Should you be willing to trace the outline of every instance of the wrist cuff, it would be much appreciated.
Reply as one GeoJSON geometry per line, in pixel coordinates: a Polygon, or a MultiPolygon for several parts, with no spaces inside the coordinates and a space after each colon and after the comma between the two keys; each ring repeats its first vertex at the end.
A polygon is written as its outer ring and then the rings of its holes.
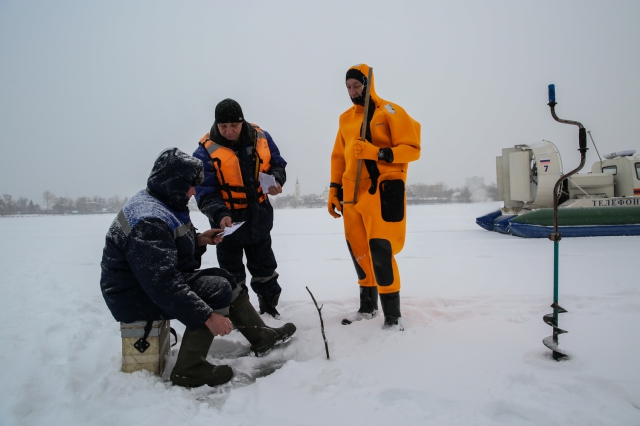
{"type": "Polygon", "coordinates": [[[382,148],[379,150],[378,157],[378,161],[382,160],[388,163],[392,163],[394,159],[394,155],[392,149],[390,148],[382,148]]]}

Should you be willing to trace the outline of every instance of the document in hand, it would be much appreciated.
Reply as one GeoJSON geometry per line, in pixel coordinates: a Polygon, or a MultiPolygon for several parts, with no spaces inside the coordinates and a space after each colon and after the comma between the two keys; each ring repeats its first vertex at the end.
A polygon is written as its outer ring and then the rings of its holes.
{"type": "Polygon", "coordinates": [[[246,222],[234,222],[231,227],[228,227],[224,228],[224,230],[222,234],[223,237],[231,234],[236,231],[239,227],[243,225],[246,222]]]}
{"type": "Polygon", "coordinates": [[[265,194],[269,192],[269,188],[272,187],[276,187],[276,181],[274,176],[264,173],[260,172],[259,175],[260,185],[262,188],[262,192],[265,193],[265,194]]]}

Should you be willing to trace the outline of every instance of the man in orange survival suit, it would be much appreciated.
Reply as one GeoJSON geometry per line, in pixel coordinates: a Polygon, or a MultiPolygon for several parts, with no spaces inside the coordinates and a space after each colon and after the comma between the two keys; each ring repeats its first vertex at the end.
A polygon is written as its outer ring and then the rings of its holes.
{"type": "Polygon", "coordinates": [[[369,65],[359,64],[350,68],[346,74],[346,86],[353,105],[339,117],[339,128],[331,157],[331,181],[328,202],[329,213],[336,218],[341,217],[335,210],[342,212],[347,245],[355,266],[360,287],[360,308],[356,313],[343,320],[343,325],[363,319],[372,319],[378,315],[378,292],[385,319],[383,328],[403,330],[400,308],[400,275],[394,255],[400,252],[404,245],[406,230],[406,205],[405,186],[408,163],[420,157],[420,124],[411,118],[402,107],[382,99],[374,92],[373,75],[368,80],[369,65]],[[363,123],[366,86],[370,84],[369,116],[366,125],[366,141],[359,140],[363,123]],[[352,203],[359,160],[363,160],[356,203],[352,203]]]}

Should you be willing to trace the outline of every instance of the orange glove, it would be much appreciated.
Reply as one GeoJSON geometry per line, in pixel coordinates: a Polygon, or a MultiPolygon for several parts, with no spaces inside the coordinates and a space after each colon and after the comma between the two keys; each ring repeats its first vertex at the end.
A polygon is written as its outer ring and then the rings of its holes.
{"type": "Polygon", "coordinates": [[[377,161],[378,159],[379,148],[368,142],[359,140],[354,143],[354,150],[355,158],[358,159],[373,160],[377,161]]]}
{"type": "Polygon", "coordinates": [[[340,203],[342,200],[342,187],[336,184],[332,183],[329,192],[328,200],[327,205],[329,213],[336,219],[342,216],[336,212],[335,209],[336,207],[341,214],[342,212],[342,204],[340,203]]]}

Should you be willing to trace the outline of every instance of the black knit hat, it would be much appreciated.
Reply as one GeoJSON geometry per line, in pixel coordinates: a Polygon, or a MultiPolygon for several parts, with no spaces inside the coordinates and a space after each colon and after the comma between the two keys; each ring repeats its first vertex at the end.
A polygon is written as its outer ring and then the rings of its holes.
{"type": "Polygon", "coordinates": [[[244,122],[243,113],[239,103],[232,99],[228,98],[218,103],[215,109],[215,119],[216,123],[233,123],[244,122]]]}
{"type": "Polygon", "coordinates": [[[363,86],[367,86],[367,78],[360,70],[353,68],[352,68],[347,71],[346,75],[346,79],[345,81],[352,78],[357,80],[363,84],[363,86]]]}

